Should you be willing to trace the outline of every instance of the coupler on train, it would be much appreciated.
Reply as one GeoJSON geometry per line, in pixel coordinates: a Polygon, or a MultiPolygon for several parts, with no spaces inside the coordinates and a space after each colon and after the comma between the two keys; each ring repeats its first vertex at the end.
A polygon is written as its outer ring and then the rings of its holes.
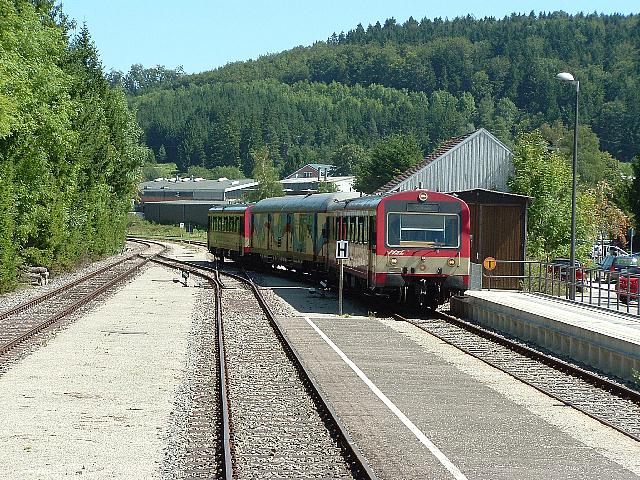
{"type": "Polygon", "coordinates": [[[427,277],[403,276],[404,285],[399,287],[399,303],[408,304],[421,308],[435,309],[449,300],[452,295],[465,290],[465,288],[462,277],[455,276],[439,277],[427,277]]]}

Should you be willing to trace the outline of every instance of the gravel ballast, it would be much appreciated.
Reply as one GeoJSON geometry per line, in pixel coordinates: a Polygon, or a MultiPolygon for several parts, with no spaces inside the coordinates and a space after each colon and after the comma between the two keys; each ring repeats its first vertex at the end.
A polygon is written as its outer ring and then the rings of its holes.
{"type": "Polygon", "coordinates": [[[14,365],[0,377],[0,410],[4,413],[0,426],[0,447],[2,451],[3,479],[57,478],[82,475],[91,478],[115,478],[142,479],[161,478],[175,394],[185,376],[187,341],[191,326],[197,288],[184,288],[174,282],[175,272],[154,266],[147,269],[104,303],[61,331],[44,346],[14,365]]]}
{"type": "MultiPolygon", "coordinates": [[[[285,479],[320,478],[324,479],[353,478],[339,446],[331,436],[291,362],[282,348],[266,318],[261,313],[257,302],[251,299],[251,293],[243,288],[223,290],[223,312],[229,385],[229,397],[233,427],[232,433],[235,459],[234,469],[238,479],[280,478],[285,479]]],[[[227,279],[223,279],[226,285],[234,284],[227,279]]]]}

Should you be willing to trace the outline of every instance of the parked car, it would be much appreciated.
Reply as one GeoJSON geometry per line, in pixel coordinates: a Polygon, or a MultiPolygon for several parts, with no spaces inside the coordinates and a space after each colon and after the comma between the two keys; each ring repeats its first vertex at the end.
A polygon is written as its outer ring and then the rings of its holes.
{"type": "Polygon", "coordinates": [[[638,266],[639,255],[636,254],[634,255],[618,256],[614,258],[609,268],[609,271],[618,273],[629,268],[633,266],[638,266]]]}
{"type": "Polygon", "coordinates": [[[640,277],[640,267],[636,266],[631,266],[620,274],[616,289],[619,300],[623,303],[627,303],[631,300],[638,300],[638,289],[640,277]]]}
{"type": "MultiPolygon", "coordinates": [[[[570,272],[567,267],[570,265],[570,259],[564,258],[554,258],[548,265],[547,272],[563,281],[569,281],[570,272]]],[[[575,259],[575,264],[576,268],[575,272],[576,282],[576,291],[582,291],[582,285],[584,274],[581,263],[575,259]]]]}

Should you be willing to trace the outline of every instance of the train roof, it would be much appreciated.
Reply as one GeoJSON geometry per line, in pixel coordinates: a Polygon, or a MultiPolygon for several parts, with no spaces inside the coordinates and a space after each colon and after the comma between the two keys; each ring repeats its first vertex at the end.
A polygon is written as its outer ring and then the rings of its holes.
{"type": "Polygon", "coordinates": [[[264,199],[256,203],[252,209],[252,213],[287,212],[326,212],[329,206],[333,204],[350,198],[354,198],[359,193],[336,192],[338,193],[326,193],[314,194],[303,196],[291,196],[270,198],[264,199]]]}
{"type": "Polygon", "coordinates": [[[334,211],[337,210],[375,210],[383,197],[378,195],[374,196],[370,195],[342,201],[336,202],[329,206],[328,210],[334,211]]]}
{"type": "Polygon", "coordinates": [[[221,205],[215,206],[209,209],[209,214],[214,213],[244,213],[249,206],[245,204],[232,204],[230,205],[221,205]]]}
{"type": "Polygon", "coordinates": [[[382,200],[397,200],[414,202],[420,192],[426,192],[428,195],[437,197],[442,201],[460,201],[453,196],[440,192],[433,192],[424,190],[416,191],[404,191],[381,195],[369,195],[356,198],[339,201],[332,204],[327,208],[328,211],[347,210],[375,210],[382,200]]]}

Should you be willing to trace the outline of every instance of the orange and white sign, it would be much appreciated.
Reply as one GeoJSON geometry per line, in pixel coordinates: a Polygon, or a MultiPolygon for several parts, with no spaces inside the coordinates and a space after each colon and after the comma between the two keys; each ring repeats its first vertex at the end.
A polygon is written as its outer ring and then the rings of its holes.
{"type": "Polygon", "coordinates": [[[491,257],[486,257],[483,262],[483,266],[485,269],[490,271],[495,269],[497,264],[497,262],[495,258],[491,257]]]}

